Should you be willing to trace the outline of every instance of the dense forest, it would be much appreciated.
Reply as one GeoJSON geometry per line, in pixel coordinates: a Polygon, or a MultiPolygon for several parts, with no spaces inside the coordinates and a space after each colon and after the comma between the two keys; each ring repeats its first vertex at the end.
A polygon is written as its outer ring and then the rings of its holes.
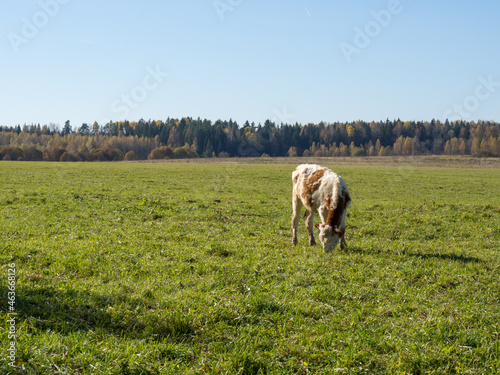
{"type": "Polygon", "coordinates": [[[186,158],[281,156],[308,156],[325,157],[348,156],[403,156],[427,154],[442,155],[469,155],[481,157],[500,157],[500,123],[484,121],[473,122],[433,120],[429,122],[390,120],[369,123],[364,121],[309,124],[276,124],[268,120],[263,124],[245,122],[242,126],[231,120],[215,122],[187,117],[182,119],[168,118],[165,122],[161,120],[110,122],[102,126],[96,122],[91,125],[83,124],[75,130],[67,120],[62,130],[53,124],[45,125],[35,124],[11,127],[0,126],[0,160],[63,161],[107,161],[186,158]]]}

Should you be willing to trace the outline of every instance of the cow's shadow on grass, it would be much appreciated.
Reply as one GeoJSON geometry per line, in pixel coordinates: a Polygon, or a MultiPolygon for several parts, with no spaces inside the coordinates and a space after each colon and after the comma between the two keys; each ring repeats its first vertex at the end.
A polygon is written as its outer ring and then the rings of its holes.
{"type": "MultiPolygon", "coordinates": [[[[404,256],[417,258],[424,259],[432,259],[449,260],[464,263],[483,263],[484,261],[480,258],[454,254],[421,253],[403,251],[399,255],[404,256]]],[[[355,253],[367,255],[376,255],[381,254],[390,255],[394,255],[394,253],[383,250],[376,248],[364,249],[360,247],[356,246],[348,246],[344,251],[348,253],[355,253]]]]}
{"type": "MultiPolygon", "coordinates": [[[[61,289],[50,286],[41,287],[31,286],[23,286],[16,289],[15,311],[18,319],[25,322],[29,332],[53,331],[64,335],[80,331],[97,331],[133,339],[145,339],[162,340],[166,338],[173,340],[185,341],[194,335],[195,329],[192,320],[179,312],[164,313],[164,311],[152,313],[147,300],[104,295],[67,288],[61,289]]],[[[3,296],[7,296],[8,289],[1,287],[0,291],[3,296]]],[[[9,304],[1,303],[9,309],[9,304]]]]}
{"type": "Polygon", "coordinates": [[[464,263],[483,263],[482,259],[475,257],[471,257],[463,255],[451,254],[436,254],[432,253],[428,254],[424,253],[402,253],[409,257],[415,257],[423,259],[433,259],[450,260],[459,262],[464,263]]]}

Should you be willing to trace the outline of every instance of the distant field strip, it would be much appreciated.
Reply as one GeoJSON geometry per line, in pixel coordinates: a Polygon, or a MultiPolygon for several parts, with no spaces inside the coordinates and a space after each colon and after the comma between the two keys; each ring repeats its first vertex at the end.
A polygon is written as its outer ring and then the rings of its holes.
{"type": "Polygon", "coordinates": [[[500,168],[431,167],[409,162],[387,165],[335,164],[335,158],[320,161],[346,179],[353,201],[346,220],[348,249],[325,254],[320,246],[309,248],[303,218],[300,223],[298,247],[291,247],[291,173],[296,165],[283,163],[62,163],[0,162],[0,270],[1,346],[0,373],[43,374],[497,374],[500,370],[500,168]],[[15,263],[16,352],[14,368],[7,351],[13,339],[9,337],[8,276],[15,263]]]}

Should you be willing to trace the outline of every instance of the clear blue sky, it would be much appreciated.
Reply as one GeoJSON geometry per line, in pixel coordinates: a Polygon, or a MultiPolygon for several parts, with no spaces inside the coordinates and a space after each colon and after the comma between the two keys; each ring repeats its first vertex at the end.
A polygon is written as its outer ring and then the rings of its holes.
{"type": "Polygon", "coordinates": [[[500,1],[424,0],[359,1],[279,0],[148,0],[141,1],[113,0],[10,0],[3,2],[0,17],[0,83],[0,125],[14,126],[33,123],[62,125],[69,119],[74,129],[85,122],[113,120],[165,119],[169,116],[235,120],[241,125],[247,120],[258,123],[267,120],[306,123],[363,120],[368,121],[400,118],[404,120],[425,120],[462,117],[466,120],[500,120],[500,30],[499,25],[500,1]]]}

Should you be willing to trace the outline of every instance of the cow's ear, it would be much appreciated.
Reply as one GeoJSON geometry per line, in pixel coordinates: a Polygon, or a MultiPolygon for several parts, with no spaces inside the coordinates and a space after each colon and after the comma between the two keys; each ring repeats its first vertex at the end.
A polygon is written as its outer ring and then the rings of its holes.
{"type": "Polygon", "coordinates": [[[342,231],[338,229],[334,229],[334,233],[338,235],[339,238],[343,236],[343,232],[342,231]]]}
{"type": "Polygon", "coordinates": [[[316,223],[313,225],[318,229],[319,229],[319,225],[320,224],[316,223]]]}

